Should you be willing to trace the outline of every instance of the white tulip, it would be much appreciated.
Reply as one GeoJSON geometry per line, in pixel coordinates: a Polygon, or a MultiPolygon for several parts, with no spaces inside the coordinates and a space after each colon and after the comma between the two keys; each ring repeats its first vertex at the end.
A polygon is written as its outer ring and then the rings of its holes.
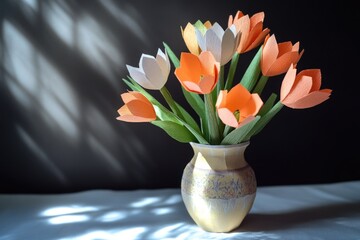
{"type": "Polygon", "coordinates": [[[127,65],[126,66],[128,70],[131,77],[140,85],[144,88],[152,90],[160,90],[164,86],[167,81],[170,71],[170,62],[168,56],[166,52],[164,53],[159,48],[156,57],[146,54],[142,54],[139,62],[139,68],[134,67],[127,65]]]}
{"type": "Polygon", "coordinates": [[[214,23],[214,25],[206,31],[204,36],[200,31],[196,29],[196,33],[198,44],[202,51],[211,51],[215,58],[220,64],[222,66],[229,62],[232,58],[235,53],[240,41],[241,33],[237,33],[235,25],[232,25],[224,31],[222,27],[218,23],[214,23]]]}

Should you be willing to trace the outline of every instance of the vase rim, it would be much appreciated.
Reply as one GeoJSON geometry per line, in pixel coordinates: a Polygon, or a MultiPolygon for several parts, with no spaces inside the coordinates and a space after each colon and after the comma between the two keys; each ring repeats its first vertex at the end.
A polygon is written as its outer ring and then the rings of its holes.
{"type": "Polygon", "coordinates": [[[190,145],[199,147],[214,148],[231,148],[244,146],[248,146],[250,143],[250,141],[246,141],[238,144],[222,145],[218,145],[204,144],[192,142],[190,142],[190,145]]]}

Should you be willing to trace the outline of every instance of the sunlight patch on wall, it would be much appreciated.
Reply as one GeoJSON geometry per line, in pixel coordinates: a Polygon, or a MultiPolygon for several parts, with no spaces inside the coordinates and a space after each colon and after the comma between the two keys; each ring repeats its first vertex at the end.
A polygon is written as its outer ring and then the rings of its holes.
{"type": "Polygon", "coordinates": [[[80,52],[91,65],[103,75],[106,77],[103,79],[108,81],[116,91],[120,91],[119,82],[118,75],[119,77],[119,67],[124,65],[124,60],[118,48],[115,44],[116,37],[109,31],[105,27],[100,24],[92,17],[84,13],[79,18],[77,24],[77,33],[76,45],[80,52]]]}
{"type": "MultiPolygon", "coordinates": [[[[25,115],[28,121],[34,125],[34,119],[39,118],[47,124],[52,130],[58,134],[63,134],[71,140],[77,140],[79,136],[79,131],[75,122],[79,119],[79,104],[75,93],[72,88],[63,76],[39,53],[36,50],[26,36],[11,23],[4,20],[4,42],[6,49],[4,56],[4,64],[6,75],[6,83],[15,100],[25,109],[21,109],[21,113],[25,115]]],[[[46,132],[41,133],[46,135],[46,132]]]]}
{"type": "Polygon", "coordinates": [[[67,6],[65,1],[49,1],[44,4],[44,16],[46,21],[61,40],[65,42],[69,46],[73,47],[75,42],[74,29],[74,17],[70,15],[71,9],[67,6]]]}
{"type": "Polygon", "coordinates": [[[18,0],[17,3],[23,12],[26,17],[31,21],[35,21],[35,17],[38,12],[38,7],[39,5],[38,0],[18,0]]]}
{"type": "Polygon", "coordinates": [[[129,5],[125,5],[123,9],[117,6],[112,0],[107,0],[109,1],[99,1],[99,3],[103,5],[106,10],[117,20],[118,24],[120,24],[126,26],[128,30],[138,37],[138,39],[142,41],[144,44],[148,44],[149,40],[140,24],[135,20],[135,15],[130,13],[135,11],[136,10],[129,5]]]}

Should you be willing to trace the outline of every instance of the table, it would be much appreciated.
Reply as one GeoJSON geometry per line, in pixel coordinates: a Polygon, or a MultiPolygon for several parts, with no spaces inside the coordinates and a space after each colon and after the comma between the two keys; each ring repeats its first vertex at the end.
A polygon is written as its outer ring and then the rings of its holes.
{"type": "Polygon", "coordinates": [[[74,193],[60,194],[0,194],[0,240],[50,240],[54,239],[69,240],[112,239],[116,240],[147,239],[289,239],[348,239],[360,239],[360,181],[348,181],[335,183],[323,184],[280,186],[259,187],[253,208],[240,227],[231,233],[208,233],[197,227],[187,213],[181,198],[180,189],[135,190],[131,191],[93,190],[74,193]]]}

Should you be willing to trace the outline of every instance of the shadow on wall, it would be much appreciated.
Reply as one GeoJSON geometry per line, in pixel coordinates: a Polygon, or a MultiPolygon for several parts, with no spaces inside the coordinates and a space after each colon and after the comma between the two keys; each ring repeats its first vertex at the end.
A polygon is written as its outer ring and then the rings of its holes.
{"type": "MultiPolygon", "coordinates": [[[[0,165],[1,191],[73,191],[88,188],[106,187],[117,188],[152,187],[157,180],[149,181],[149,172],[157,170],[148,148],[163,148],[160,144],[150,140],[151,128],[144,124],[126,124],[116,121],[116,110],[123,104],[118,95],[126,90],[121,78],[126,76],[125,60],[130,61],[140,56],[139,51],[148,52],[156,51],[148,48],[154,38],[146,27],[146,22],[133,6],[128,1],[96,1],[80,5],[78,1],[66,1],[20,0],[18,1],[2,1],[1,26],[1,74],[2,80],[0,84],[1,104],[5,117],[1,117],[1,131],[6,135],[1,137],[3,150],[0,165]],[[140,44],[144,49],[137,49],[140,44]],[[144,142],[151,142],[146,147],[144,142]]],[[[170,184],[177,185],[170,180],[170,184]]]]}

